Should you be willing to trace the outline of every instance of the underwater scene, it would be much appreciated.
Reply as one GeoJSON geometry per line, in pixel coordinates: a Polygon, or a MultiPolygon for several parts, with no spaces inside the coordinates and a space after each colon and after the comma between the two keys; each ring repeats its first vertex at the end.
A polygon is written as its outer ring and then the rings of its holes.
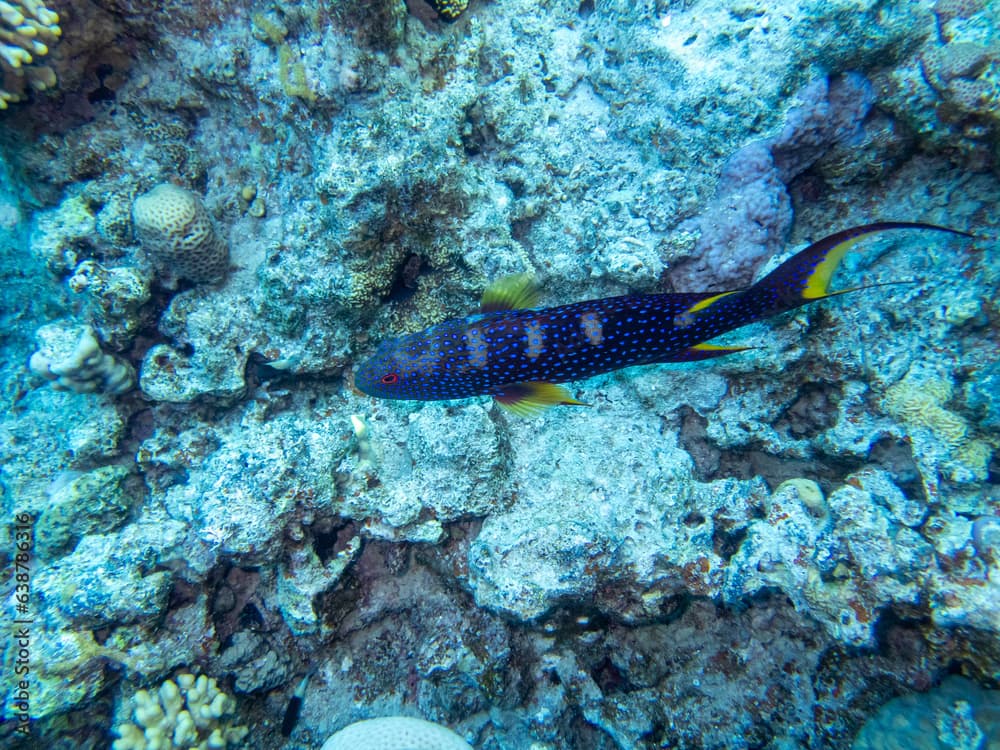
{"type": "Polygon", "coordinates": [[[972,0],[0,0],[0,747],[16,750],[173,750],[1000,750],[1000,1],[972,0]]]}

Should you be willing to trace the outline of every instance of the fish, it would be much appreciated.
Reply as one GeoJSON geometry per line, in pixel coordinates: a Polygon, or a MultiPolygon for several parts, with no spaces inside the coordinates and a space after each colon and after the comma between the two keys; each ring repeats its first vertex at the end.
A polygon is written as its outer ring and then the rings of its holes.
{"type": "Polygon", "coordinates": [[[701,361],[742,351],[751,347],[715,345],[708,340],[730,331],[823,299],[869,287],[829,291],[831,279],[841,261],[856,244],[876,234],[892,230],[929,230],[973,238],[972,233],[920,222],[879,222],[845,229],[812,243],[749,287],[727,291],[637,294],[600,298],[553,307],[539,307],[541,292],[529,274],[504,277],[486,289],[477,314],[448,320],[419,332],[382,342],[354,373],[354,386],[364,394],[383,399],[434,401],[489,396],[512,413],[527,417],[555,405],[587,406],[559,384],[637,365],[701,361]]]}
{"type": "Polygon", "coordinates": [[[313,670],[309,670],[298,684],[292,695],[286,708],[282,723],[281,732],[283,737],[290,737],[299,719],[307,687],[313,670]]]}

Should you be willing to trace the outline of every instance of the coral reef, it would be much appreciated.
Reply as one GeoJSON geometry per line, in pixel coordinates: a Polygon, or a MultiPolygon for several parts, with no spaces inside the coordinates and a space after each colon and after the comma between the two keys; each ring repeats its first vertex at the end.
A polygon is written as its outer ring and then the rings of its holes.
{"type": "Polygon", "coordinates": [[[75,195],[64,200],[55,208],[38,216],[31,238],[31,250],[38,257],[42,259],[53,272],[60,273],[73,269],[82,259],[80,254],[90,252],[92,245],[90,238],[96,233],[96,219],[91,205],[84,195],[75,195]]]}
{"type": "Polygon", "coordinates": [[[115,395],[123,393],[132,388],[136,381],[135,372],[129,363],[102,351],[94,331],[88,326],[72,325],[65,322],[44,325],[35,333],[40,348],[30,356],[29,365],[32,372],[52,382],[55,387],[67,389],[82,393],[99,392],[115,395]]]}
{"type": "Polygon", "coordinates": [[[914,55],[903,64],[880,72],[876,79],[876,87],[881,89],[882,106],[905,124],[930,148],[959,153],[975,169],[988,168],[1000,159],[1000,121],[997,116],[1000,99],[1000,53],[994,31],[1000,19],[1000,12],[995,3],[939,1],[933,5],[938,33],[927,36],[914,55]]]}
{"type": "Polygon", "coordinates": [[[824,624],[834,638],[856,645],[872,644],[880,606],[918,600],[921,580],[911,573],[933,565],[933,547],[914,530],[923,520],[921,509],[910,508],[903,494],[884,472],[864,472],[847,477],[844,485],[825,499],[817,485],[801,480],[789,480],[780,485],[766,503],[765,518],[750,522],[746,537],[729,565],[726,596],[735,602],[767,586],[783,591],[796,606],[824,624]]]}
{"type": "Polygon", "coordinates": [[[0,110],[0,396],[0,503],[13,543],[2,550],[4,606],[32,621],[30,648],[0,640],[3,747],[99,748],[148,744],[315,748],[349,725],[376,717],[422,717],[478,749],[847,748],[899,723],[921,704],[924,740],[970,746],[990,733],[991,696],[976,689],[1000,679],[998,257],[997,3],[969,0],[888,3],[877,0],[444,2],[369,0],[331,2],[63,0],[57,9],[66,34],[28,66],[12,12],[54,22],[39,2],[0,3],[5,98],[50,65],[59,88],[0,110]],[[384,339],[475,312],[484,287],[505,274],[532,274],[547,306],[626,293],[723,289],[750,283],[802,247],[841,228],[883,220],[919,220],[971,231],[975,238],[901,232],[855,245],[832,285],[855,291],[746,328],[714,343],[748,349],[704,363],[639,367],[569,384],[580,406],[517,419],[483,399],[405,404],[367,398],[352,388],[354,370],[384,339]],[[299,721],[281,736],[290,696],[302,699],[299,721]]]}
{"type": "Polygon", "coordinates": [[[69,553],[80,538],[88,534],[101,534],[116,530],[126,521],[138,495],[134,476],[127,467],[107,465],[76,476],[70,474],[57,477],[48,491],[49,501],[39,518],[35,531],[37,553],[41,559],[53,559],[69,553]]]}
{"type": "Polygon", "coordinates": [[[696,218],[682,226],[690,231],[699,231],[699,240],[692,250],[694,259],[671,271],[670,278],[679,290],[724,289],[747,285],[757,267],[782,247],[788,236],[792,221],[792,207],[787,185],[831,150],[860,141],[863,122],[873,103],[870,83],[858,74],[848,74],[831,80],[816,79],[796,95],[797,105],[788,111],[783,127],[774,137],[745,146],[726,162],[716,189],[716,199],[696,218]]]}
{"type": "Polygon", "coordinates": [[[144,321],[143,308],[150,300],[151,296],[149,280],[136,269],[129,267],[105,267],[93,260],[86,260],[78,265],[67,283],[71,292],[79,296],[83,307],[82,317],[88,321],[101,341],[118,350],[123,350],[133,341],[144,321]]]}
{"type": "Polygon", "coordinates": [[[991,747],[1000,740],[1000,692],[984,690],[969,680],[951,675],[932,691],[896,698],[886,704],[864,725],[852,744],[852,750],[976,750],[991,747]]]}

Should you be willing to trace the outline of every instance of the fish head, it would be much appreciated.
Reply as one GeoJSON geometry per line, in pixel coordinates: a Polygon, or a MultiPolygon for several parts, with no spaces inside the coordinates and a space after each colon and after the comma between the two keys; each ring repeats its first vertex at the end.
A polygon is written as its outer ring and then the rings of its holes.
{"type": "Polygon", "coordinates": [[[362,363],[356,370],[354,376],[354,384],[357,389],[368,395],[380,398],[404,398],[406,387],[405,373],[402,367],[395,342],[389,341],[382,343],[373,355],[362,363]]]}
{"type": "Polygon", "coordinates": [[[431,393],[434,389],[437,376],[435,367],[436,361],[432,351],[428,349],[425,342],[414,341],[414,336],[382,342],[375,353],[358,367],[354,376],[355,387],[369,396],[388,399],[415,399],[432,398],[431,393]]]}

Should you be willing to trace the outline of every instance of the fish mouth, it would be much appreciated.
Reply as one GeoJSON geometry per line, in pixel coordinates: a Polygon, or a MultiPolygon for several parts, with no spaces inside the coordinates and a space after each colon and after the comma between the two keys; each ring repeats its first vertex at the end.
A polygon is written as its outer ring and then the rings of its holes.
{"type": "Polygon", "coordinates": [[[344,376],[346,384],[353,394],[360,396],[371,395],[363,386],[364,380],[360,368],[356,369],[350,369],[346,371],[344,376]]]}
{"type": "Polygon", "coordinates": [[[358,365],[346,375],[349,387],[355,392],[365,395],[378,396],[377,386],[370,360],[366,360],[358,365]]]}

